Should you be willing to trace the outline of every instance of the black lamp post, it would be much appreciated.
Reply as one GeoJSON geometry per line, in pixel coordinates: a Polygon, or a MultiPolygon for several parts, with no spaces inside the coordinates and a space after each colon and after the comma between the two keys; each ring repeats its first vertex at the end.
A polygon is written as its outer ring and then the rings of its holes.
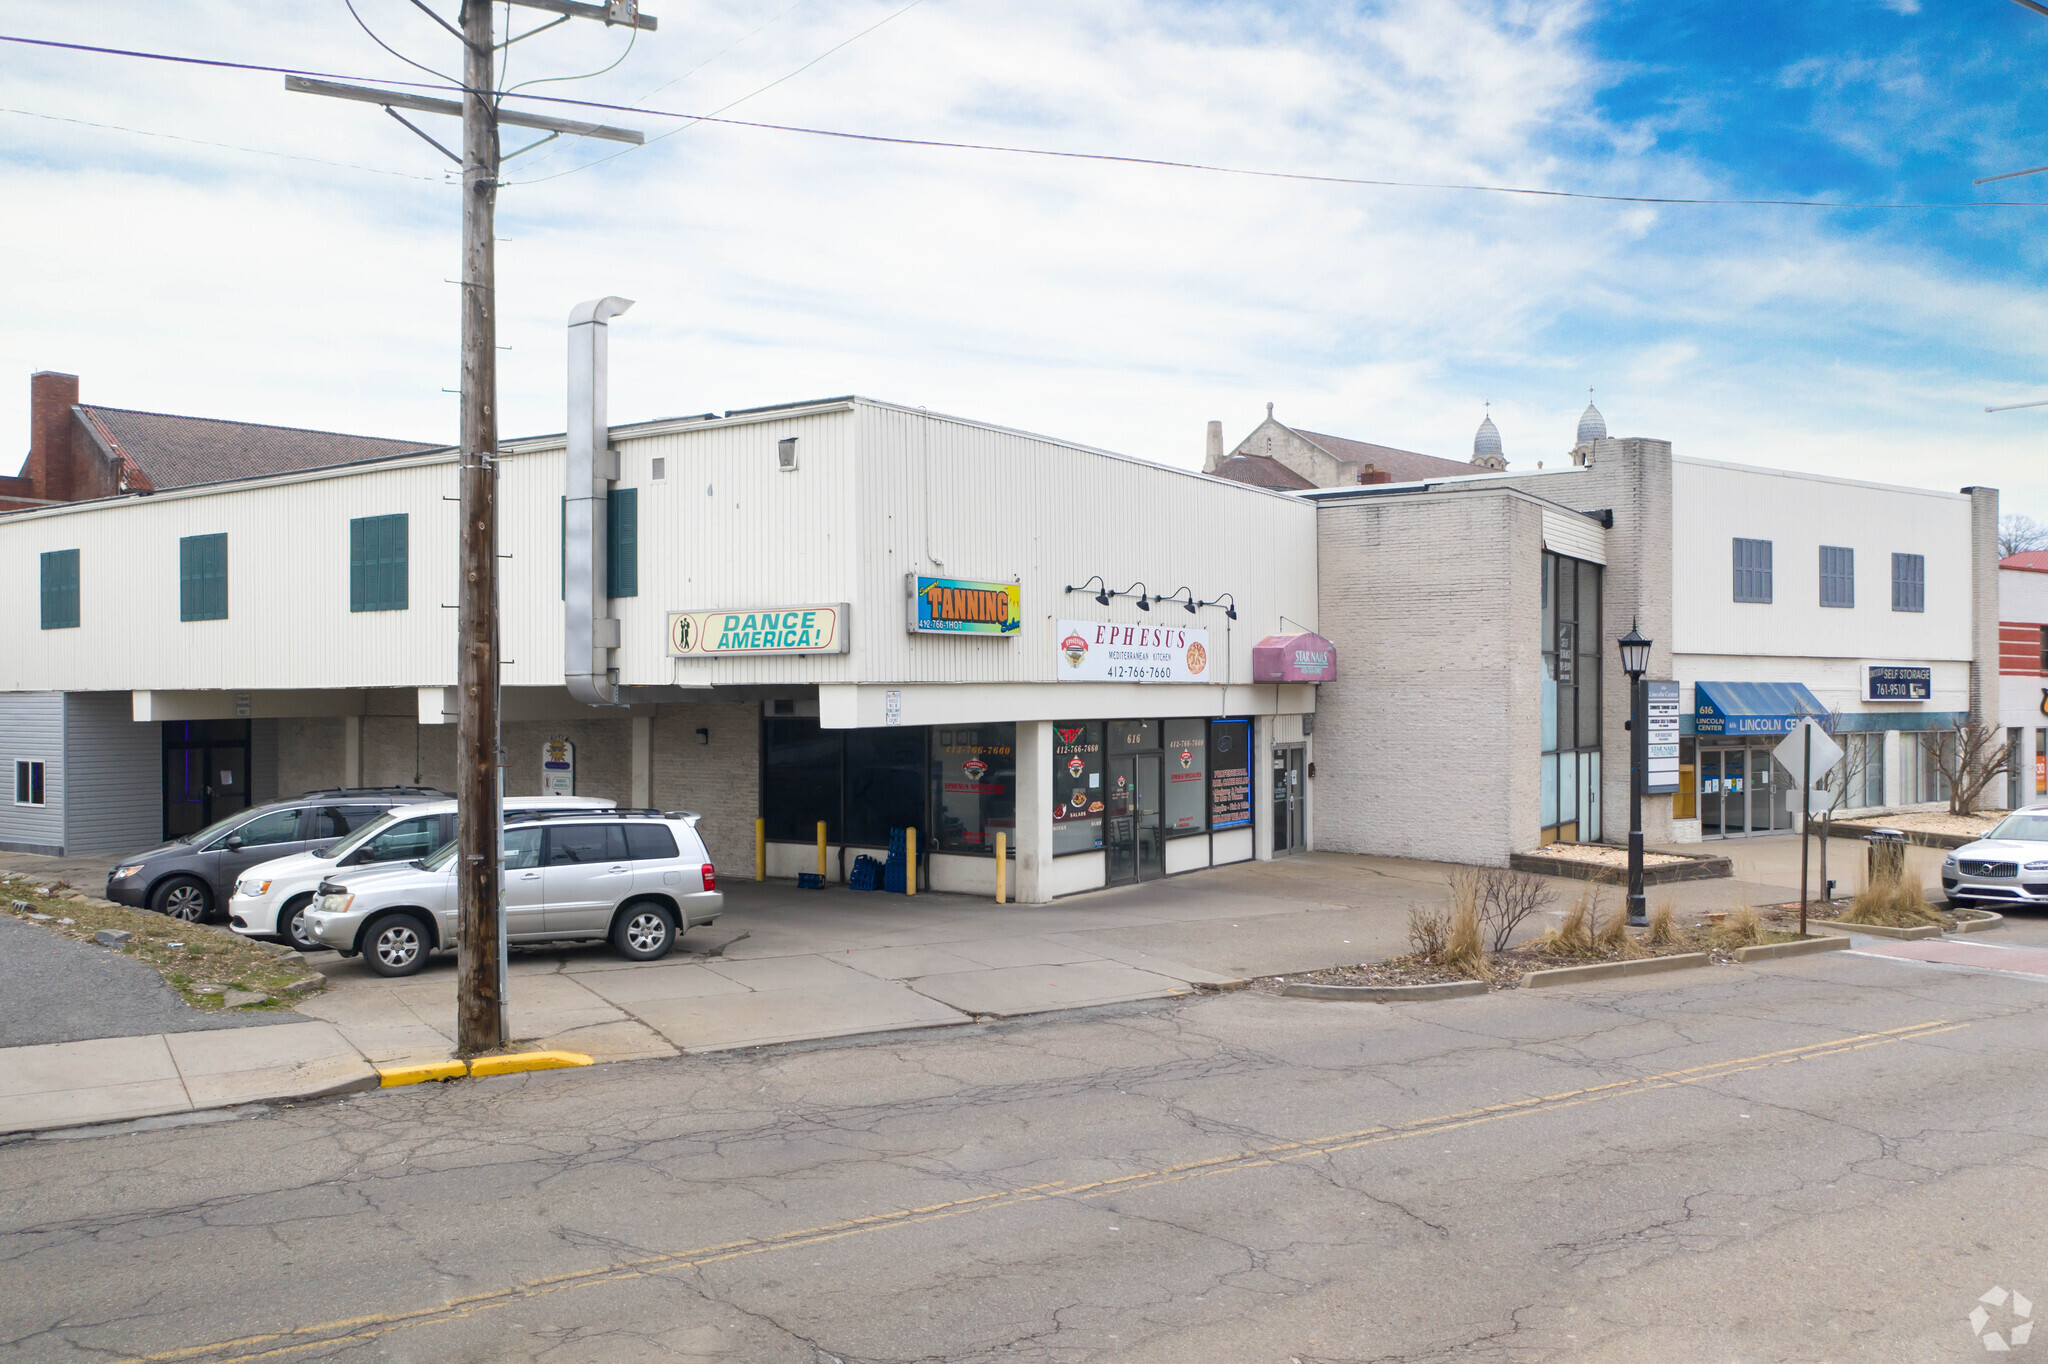
{"type": "Polygon", "coordinates": [[[1622,666],[1630,682],[1630,825],[1628,860],[1627,923],[1643,927],[1648,923],[1644,890],[1644,844],[1642,811],[1647,761],[1647,731],[1642,680],[1648,669],[1652,640],[1641,635],[1633,619],[1630,632],[1618,640],[1622,666]]]}

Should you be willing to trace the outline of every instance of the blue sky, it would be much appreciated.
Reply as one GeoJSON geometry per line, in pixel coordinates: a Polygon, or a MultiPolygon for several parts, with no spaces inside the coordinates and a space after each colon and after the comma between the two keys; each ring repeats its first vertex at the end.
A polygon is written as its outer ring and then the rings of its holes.
{"type": "MultiPolygon", "coordinates": [[[[1985,416],[1983,405],[2048,396],[2042,209],[1898,213],[1623,205],[1336,186],[877,146],[701,125],[599,166],[610,148],[556,144],[513,164],[501,206],[505,431],[560,429],[562,318],[579,298],[619,292],[640,302],[613,330],[615,420],[627,420],[857,391],[1193,465],[1211,417],[1237,440],[1272,402],[1295,425],[1458,456],[1489,402],[1517,467],[1562,456],[1590,385],[1617,434],[1663,436],[1687,454],[1944,487],[1994,483],[2014,508],[2048,518],[2048,409],[1985,416]]],[[[2048,175],[1973,190],[1972,177],[2048,162],[2048,21],[2005,0],[1772,4],[1390,2],[1323,6],[1082,0],[648,0],[663,22],[608,76],[549,89],[594,99],[838,128],[1386,178],[1676,195],[1893,200],[2048,199],[2048,175]]],[[[25,446],[26,374],[40,367],[80,372],[88,402],[432,438],[453,436],[455,202],[433,152],[373,109],[284,94],[279,80],[13,49],[0,124],[0,192],[9,257],[32,265],[0,285],[0,422],[25,446]]],[[[175,7],[119,0],[87,11],[22,9],[4,25],[17,33],[405,78],[333,0],[289,8],[216,0],[175,7]]],[[[619,54],[621,36],[578,23],[515,49],[512,80],[591,69],[619,54]]],[[[405,0],[357,0],[363,15],[400,49],[445,64],[449,42],[405,0]]],[[[658,133],[678,125],[650,114],[608,116],[658,133]]]]}

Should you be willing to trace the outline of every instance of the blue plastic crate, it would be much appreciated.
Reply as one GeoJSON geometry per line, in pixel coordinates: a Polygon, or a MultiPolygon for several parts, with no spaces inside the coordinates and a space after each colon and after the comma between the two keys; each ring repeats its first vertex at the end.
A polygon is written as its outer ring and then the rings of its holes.
{"type": "Polygon", "coordinates": [[[824,885],[824,878],[818,873],[799,873],[797,878],[798,888],[814,890],[822,889],[824,885]]]}

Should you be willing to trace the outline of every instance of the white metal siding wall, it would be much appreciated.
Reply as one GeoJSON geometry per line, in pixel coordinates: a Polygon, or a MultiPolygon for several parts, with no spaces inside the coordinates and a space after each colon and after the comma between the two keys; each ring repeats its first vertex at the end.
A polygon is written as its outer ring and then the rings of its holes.
{"type": "MultiPolygon", "coordinates": [[[[408,463],[298,481],[125,499],[0,518],[0,579],[25,589],[0,595],[0,637],[28,645],[0,652],[0,690],[269,689],[450,684],[454,675],[453,619],[439,604],[454,600],[456,529],[452,464],[408,463]],[[409,513],[409,610],[354,613],[349,610],[348,536],[351,517],[409,513]],[[180,621],[178,541],[184,536],[218,532],[229,535],[229,616],[225,621],[180,621]],[[39,619],[39,555],[45,550],[79,548],[81,623],[76,629],[42,631],[39,619]]],[[[553,649],[556,681],[560,681],[560,639],[553,649]]]]}
{"type": "Polygon", "coordinates": [[[1063,617],[1210,629],[1213,683],[1249,683],[1255,641],[1281,629],[1280,615],[1313,629],[1317,621],[1315,508],[1300,499],[939,416],[863,403],[859,510],[861,592],[855,635],[859,680],[917,682],[1055,682],[1054,621],[1063,617]],[[905,629],[905,575],[917,572],[991,581],[1021,580],[1023,621],[1018,639],[914,636],[905,629]],[[1063,593],[1098,574],[1115,590],[1143,580],[1155,595],[1188,586],[1200,600],[1233,593],[1240,619],[1230,623],[1218,607],[1191,614],[1169,601],[1141,613],[1129,598],[1101,608],[1086,594],[1063,593]]]}
{"type": "Polygon", "coordinates": [[[162,725],[133,721],[130,696],[126,692],[69,694],[65,699],[65,852],[133,852],[162,841],[162,725]]]}
{"type": "MultiPolygon", "coordinates": [[[[63,740],[64,696],[56,692],[0,694],[0,779],[6,783],[0,790],[0,848],[28,851],[57,852],[64,847],[65,754],[63,740]],[[45,804],[40,807],[14,805],[15,763],[19,760],[45,762],[45,804]]],[[[36,593],[11,594],[36,600],[36,593]]]]}
{"type": "Polygon", "coordinates": [[[1879,660],[1971,660],[1971,502],[1956,494],[1870,485],[1800,474],[1673,459],[1674,649],[1685,653],[1738,656],[1837,657],[1879,660]],[[1732,543],[1735,536],[1772,541],[1773,599],[1769,604],[1735,603],[1732,588],[1732,543]],[[1854,549],[1855,605],[1853,609],[1819,607],[1818,550],[1825,543],[1854,549]],[[1925,611],[1914,613],[1891,610],[1892,556],[1894,552],[1925,555],[1925,611]]]}

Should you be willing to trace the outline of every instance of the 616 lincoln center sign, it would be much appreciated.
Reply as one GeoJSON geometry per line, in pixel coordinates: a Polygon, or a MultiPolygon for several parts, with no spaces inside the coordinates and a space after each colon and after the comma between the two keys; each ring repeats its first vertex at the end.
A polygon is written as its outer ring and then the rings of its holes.
{"type": "Polygon", "coordinates": [[[668,653],[674,657],[722,657],[847,652],[847,603],[779,607],[667,613],[668,653]]]}
{"type": "Polygon", "coordinates": [[[1065,681],[1161,682],[1206,683],[1217,681],[1211,669],[1207,629],[1109,624],[1100,622],[1059,620],[1055,636],[1057,680],[1065,681]]]}

